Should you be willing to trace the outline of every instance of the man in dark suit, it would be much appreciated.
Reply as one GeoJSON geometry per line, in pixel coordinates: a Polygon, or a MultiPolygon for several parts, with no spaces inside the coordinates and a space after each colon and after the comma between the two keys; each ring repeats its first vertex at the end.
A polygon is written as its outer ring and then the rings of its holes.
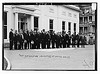
{"type": "Polygon", "coordinates": [[[18,50],[19,49],[21,49],[20,41],[20,37],[19,32],[18,30],[17,41],[18,50]]]}
{"type": "Polygon", "coordinates": [[[85,36],[83,34],[80,38],[81,42],[81,47],[84,48],[85,48],[86,40],[85,36]]]}
{"type": "Polygon", "coordinates": [[[35,37],[36,49],[40,49],[40,34],[37,29],[36,32],[35,37]]]}
{"type": "Polygon", "coordinates": [[[42,37],[40,37],[41,39],[41,43],[42,49],[45,49],[46,47],[46,38],[45,29],[43,29],[40,36],[42,37]]]}
{"type": "Polygon", "coordinates": [[[29,33],[29,44],[31,50],[32,48],[32,40],[33,32],[32,29],[29,33]]]}
{"type": "Polygon", "coordinates": [[[17,30],[15,30],[14,37],[14,49],[17,49],[17,45],[18,39],[17,40],[18,37],[17,30]]]}
{"type": "Polygon", "coordinates": [[[66,48],[66,43],[67,39],[66,36],[66,32],[65,32],[63,33],[62,34],[62,40],[63,48],[66,48]]]}
{"type": "Polygon", "coordinates": [[[56,48],[59,48],[60,46],[60,36],[58,32],[56,35],[56,48]]]}
{"type": "Polygon", "coordinates": [[[10,44],[10,50],[14,49],[13,48],[13,30],[12,28],[9,34],[9,38],[10,44]]]}
{"type": "Polygon", "coordinates": [[[28,38],[28,36],[26,30],[24,33],[23,31],[24,41],[24,49],[27,49],[27,46],[28,42],[27,44],[28,38]]]}
{"type": "Polygon", "coordinates": [[[73,35],[72,33],[72,47],[75,47],[76,41],[76,31],[73,35]]]}
{"type": "Polygon", "coordinates": [[[67,47],[69,47],[70,49],[71,41],[71,32],[69,30],[68,35],[68,42],[67,47]]]}
{"type": "Polygon", "coordinates": [[[29,50],[30,38],[29,31],[27,29],[27,46],[29,50]]]}
{"type": "Polygon", "coordinates": [[[69,47],[68,40],[69,40],[69,36],[70,35],[66,34],[66,43],[67,47],[69,47]]]}
{"type": "Polygon", "coordinates": [[[24,38],[23,33],[22,31],[21,36],[21,49],[23,49],[24,38]]]}
{"type": "Polygon", "coordinates": [[[80,44],[80,37],[78,33],[76,36],[76,42],[78,48],[80,44]]]}
{"type": "Polygon", "coordinates": [[[51,38],[49,30],[47,33],[46,31],[46,43],[48,50],[50,47],[50,42],[51,38]]]}
{"type": "Polygon", "coordinates": [[[59,36],[60,40],[60,48],[62,48],[62,35],[61,31],[59,36]]]}
{"type": "Polygon", "coordinates": [[[19,31],[18,38],[18,49],[23,49],[23,39],[24,37],[21,31],[19,31]]]}
{"type": "Polygon", "coordinates": [[[55,48],[55,39],[56,41],[55,37],[56,39],[55,31],[53,31],[51,35],[51,38],[52,48],[55,48]]]}
{"type": "Polygon", "coordinates": [[[31,49],[36,49],[36,45],[35,38],[36,40],[35,36],[35,32],[31,31],[30,37],[31,43],[31,49]]]}

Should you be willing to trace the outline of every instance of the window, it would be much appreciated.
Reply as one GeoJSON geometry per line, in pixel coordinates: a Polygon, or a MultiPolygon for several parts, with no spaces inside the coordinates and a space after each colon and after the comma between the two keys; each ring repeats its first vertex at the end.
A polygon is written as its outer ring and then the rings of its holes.
{"type": "Polygon", "coordinates": [[[87,27],[84,27],[84,33],[87,33],[87,27]]]}
{"type": "Polygon", "coordinates": [[[88,18],[86,17],[84,17],[84,22],[87,23],[88,22],[88,18]]]}
{"type": "Polygon", "coordinates": [[[80,27],[79,29],[79,33],[82,34],[83,32],[83,27],[80,27]]]}
{"type": "Polygon", "coordinates": [[[92,22],[92,16],[89,16],[89,22],[92,22]]]}
{"type": "Polygon", "coordinates": [[[65,21],[62,21],[62,31],[66,30],[65,29],[65,21]]]}
{"type": "Polygon", "coordinates": [[[68,22],[68,31],[71,32],[71,22],[68,22]]]}
{"type": "Polygon", "coordinates": [[[95,19],[95,15],[92,15],[92,20],[94,23],[95,19]]]}
{"type": "Polygon", "coordinates": [[[74,23],[74,32],[76,32],[76,23],[74,23]]]}
{"type": "Polygon", "coordinates": [[[34,30],[38,30],[38,17],[34,17],[34,30]]]}
{"type": "Polygon", "coordinates": [[[4,12],[3,21],[3,32],[4,34],[3,33],[4,39],[7,39],[7,12],[4,12]]]}
{"type": "Polygon", "coordinates": [[[84,23],[83,22],[83,17],[80,17],[80,24],[84,23]]]}
{"type": "Polygon", "coordinates": [[[53,20],[51,19],[49,20],[50,26],[50,30],[53,30],[53,20]]]}

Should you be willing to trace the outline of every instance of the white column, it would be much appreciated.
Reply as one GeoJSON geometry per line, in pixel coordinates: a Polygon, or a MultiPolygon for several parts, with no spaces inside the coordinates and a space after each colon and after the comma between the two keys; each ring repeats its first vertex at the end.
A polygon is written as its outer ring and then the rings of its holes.
{"type": "Polygon", "coordinates": [[[83,18],[83,24],[85,21],[83,16],[83,18]]]}
{"type": "Polygon", "coordinates": [[[83,28],[83,35],[84,33],[84,26],[83,28]]]}
{"type": "Polygon", "coordinates": [[[18,30],[18,13],[15,13],[15,30],[19,31],[18,30]]]}
{"type": "Polygon", "coordinates": [[[89,15],[88,17],[88,23],[89,21],[89,15]]]}
{"type": "Polygon", "coordinates": [[[31,30],[34,30],[34,17],[35,16],[31,15],[31,30]]]}
{"type": "Polygon", "coordinates": [[[68,22],[66,21],[65,26],[66,34],[68,31],[68,22]]]}
{"type": "Polygon", "coordinates": [[[71,23],[71,34],[75,33],[74,32],[74,23],[71,23]]]}
{"type": "Polygon", "coordinates": [[[80,33],[79,32],[79,23],[76,23],[76,34],[80,33]]]}
{"type": "Polygon", "coordinates": [[[81,23],[84,23],[84,16],[82,20],[83,22],[81,23]]]}

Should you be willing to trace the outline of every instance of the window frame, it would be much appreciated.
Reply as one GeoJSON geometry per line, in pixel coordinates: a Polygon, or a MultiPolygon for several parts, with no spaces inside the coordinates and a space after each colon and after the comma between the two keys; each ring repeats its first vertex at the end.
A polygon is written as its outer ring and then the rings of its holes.
{"type": "Polygon", "coordinates": [[[89,22],[92,22],[92,16],[89,16],[89,22]]]}
{"type": "Polygon", "coordinates": [[[62,21],[62,31],[66,30],[65,29],[65,21],[62,21]]]}
{"type": "Polygon", "coordinates": [[[39,17],[38,16],[34,16],[34,26],[34,30],[38,30],[39,24],[39,17]],[[37,18],[37,26],[35,23],[36,23],[35,18],[37,18]]]}
{"type": "Polygon", "coordinates": [[[54,20],[53,19],[49,19],[49,30],[53,30],[53,22],[54,20]]]}
{"type": "Polygon", "coordinates": [[[3,14],[3,38],[6,39],[7,39],[7,11],[4,11],[3,14]],[[5,21],[5,12],[6,14],[6,24],[5,21]],[[6,32],[4,32],[5,30],[4,29],[6,26],[6,32]],[[6,33],[6,34],[5,35],[5,33],[6,33]]]}
{"type": "Polygon", "coordinates": [[[72,32],[71,31],[71,22],[68,22],[68,31],[72,32]]]}
{"type": "Polygon", "coordinates": [[[74,23],[74,32],[76,32],[76,23],[74,23]]]}

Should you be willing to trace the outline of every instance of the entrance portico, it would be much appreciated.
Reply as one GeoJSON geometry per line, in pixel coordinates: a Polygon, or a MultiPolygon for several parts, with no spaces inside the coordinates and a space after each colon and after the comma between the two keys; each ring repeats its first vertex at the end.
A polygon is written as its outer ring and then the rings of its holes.
{"type": "Polygon", "coordinates": [[[34,30],[34,16],[33,15],[29,15],[24,13],[17,13],[16,11],[15,16],[15,30],[17,30],[17,31],[21,29],[23,30],[27,30],[25,29],[29,30],[32,29],[30,30],[34,30]]]}
{"type": "Polygon", "coordinates": [[[13,8],[14,18],[15,23],[14,21],[15,28],[14,29],[18,31],[19,29],[26,30],[26,29],[30,30],[30,29],[34,30],[34,12],[36,9],[35,8],[31,8],[28,6],[18,5],[20,6],[15,5],[11,8],[13,8]]]}

